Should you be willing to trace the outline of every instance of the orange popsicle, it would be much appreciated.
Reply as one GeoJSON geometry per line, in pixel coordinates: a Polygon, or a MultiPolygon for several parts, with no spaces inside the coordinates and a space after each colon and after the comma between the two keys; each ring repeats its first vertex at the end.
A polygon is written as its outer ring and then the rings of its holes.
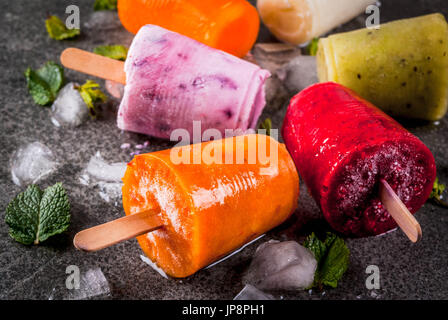
{"type": "Polygon", "coordinates": [[[147,24],[158,25],[166,29],[180,33],[214,48],[219,49],[240,57],[245,56],[252,47],[256,40],[258,34],[260,21],[256,8],[244,0],[122,0],[118,0],[118,13],[122,24],[129,31],[135,34],[143,26],[147,24]]]}
{"type": "Polygon", "coordinates": [[[267,136],[261,135],[248,135],[209,142],[196,145],[179,147],[168,150],[136,156],[128,165],[123,181],[123,204],[125,212],[128,215],[156,208],[160,213],[163,227],[137,238],[145,254],[168,274],[174,277],[185,277],[190,275],[285,221],[296,208],[299,194],[299,179],[293,162],[284,145],[267,136]],[[194,164],[193,160],[200,154],[211,154],[226,163],[206,163],[203,156],[201,163],[194,164]],[[185,154],[192,164],[179,163],[173,159],[173,154],[185,154]],[[260,156],[260,148],[267,151],[269,161],[260,156]],[[272,150],[277,150],[276,158],[272,150]],[[244,159],[242,164],[238,159],[244,159]],[[230,158],[234,164],[229,163],[230,158]]]}

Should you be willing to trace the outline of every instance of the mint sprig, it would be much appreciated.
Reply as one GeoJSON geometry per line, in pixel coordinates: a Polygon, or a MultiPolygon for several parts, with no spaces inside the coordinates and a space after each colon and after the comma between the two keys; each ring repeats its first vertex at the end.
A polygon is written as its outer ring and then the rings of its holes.
{"type": "Polygon", "coordinates": [[[92,80],[87,80],[85,84],[76,88],[79,92],[84,101],[89,109],[89,113],[91,117],[96,118],[97,112],[95,105],[98,102],[107,102],[107,96],[99,89],[100,85],[92,80]]]}
{"type": "Polygon", "coordinates": [[[94,53],[114,59],[123,61],[126,60],[127,55],[128,51],[128,48],[122,45],[104,45],[94,48],[94,53]]]}
{"type": "Polygon", "coordinates": [[[445,191],[446,187],[444,184],[439,183],[439,179],[437,177],[434,183],[433,188],[433,189],[430,195],[430,199],[434,200],[436,203],[443,207],[448,208],[448,204],[446,201],[442,200],[444,191],[445,191]]]}
{"type": "Polygon", "coordinates": [[[30,68],[26,68],[25,75],[27,82],[28,89],[34,101],[38,104],[44,106],[54,101],[56,97],[58,92],[62,86],[64,82],[64,71],[62,67],[53,61],[49,61],[43,66],[37,70],[33,70],[30,68]]]}
{"type": "Polygon", "coordinates": [[[56,16],[52,15],[54,16],[51,16],[47,19],[45,21],[46,28],[49,35],[52,39],[59,40],[63,40],[75,37],[79,35],[80,33],[80,29],[68,29],[64,23],[56,16]]]}
{"type": "Polygon", "coordinates": [[[12,238],[21,243],[26,245],[37,244],[46,240],[52,236],[64,232],[68,228],[70,221],[70,204],[66,192],[61,183],[56,184],[47,188],[43,192],[37,185],[31,185],[23,192],[14,198],[8,205],[6,209],[5,222],[10,226],[9,234],[12,238]]]}
{"type": "Polygon", "coordinates": [[[117,8],[117,0],[95,0],[94,7],[94,11],[109,10],[116,10],[117,8]]]}
{"type": "Polygon", "coordinates": [[[317,269],[316,270],[312,287],[316,287],[321,289],[325,286],[336,288],[339,280],[340,280],[348,267],[350,252],[343,239],[332,233],[328,232],[324,241],[320,240],[313,232],[305,241],[303,245],[313,253],[318,263],[317,269]]]}

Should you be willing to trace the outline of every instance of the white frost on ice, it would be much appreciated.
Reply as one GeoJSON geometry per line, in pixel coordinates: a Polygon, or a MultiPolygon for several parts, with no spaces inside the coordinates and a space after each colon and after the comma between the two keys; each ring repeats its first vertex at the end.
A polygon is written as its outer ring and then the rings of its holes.
{"type": "Polygon", "coordinates": [[[36,141],[20,147],[14,152],[10,160],[11,172],[13,182],[20,187],[31,183],[35,183],[44,177],[49,175],[57,169],[59,165],[52,151],[46,146],[40,142],[36,141]]]}
{"type": "Polygon", "coordinates": [[[162,276],[167,279],[168,279],[168,277],[164,271],[159,267],[151,260],[147,257],[143,255],[140,255],[141,260],[147,264],[162,276]]]}
{"type": "Polygon", "coordinates": [[[282,242],[271,240],[260,245],[257,249],[248,271],[244,278],[245,283],[253,285],[261,290],[301,290],[307,288],[313,283],[315,271],[317,267],[317,262],[312,253],[307,249],[294,241],[288,241],[282,242]]]}
{"type": "Polygon", "coordinates": [[[51,108],[51,120],[54,125],[58,127],[64,126],[75,127],[81,125],[88,117],[88,109],[86,104],[82,98],[78,90],[75,89],[75,84],[72,82],[66,84],[59,93],[51,108]]]}

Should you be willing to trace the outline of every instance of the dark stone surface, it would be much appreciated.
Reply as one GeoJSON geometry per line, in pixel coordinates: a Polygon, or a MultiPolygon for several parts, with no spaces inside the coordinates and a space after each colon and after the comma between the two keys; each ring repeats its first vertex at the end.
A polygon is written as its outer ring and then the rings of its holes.
{"type": "MultiPolygon", "coordinates": [[[[109,283],[112,293],[105,298],[122,299],[231,299],[243,288],[241,279],[258,244],[269,239],[296,239],[301,241],[308,232],[327,227],[302,183],[299,209],[291,220],[254,244],[216,266],[182,280],[164,279],[140,260],[140,251],[135,239],[96,253],[88,254],[77,251],[72,245],[73,234],[83,229],[122,216],[121,203],[105,203],[95,191],[78,183],[78,174],[92,155],[99,150],[106,159],[112,161],[130,161],[129,151],[120,150],[120,144],[127,142],[134,144],[149,140],[145,136],[122,132],[116,128],[113,111],[96,121],[89,120],[77,129],[59,129],[50,124],[49,109],[35,105],[27,92],[23,72],[27,66],[37,68],[48,60],[57,60],[61,51],[69,45],[89,50],[100,44],[130,43],[131,38],[116,21],[91,28],[82,27],[82,36],[72,41],[55,41],[48,37],[43,23],[48,12],[63,17],[67,4],[77,4],[81,9],[81,25],[91,18],[93,1],[39,1],[18,0],[1,2],[0,35],[0,104],[2,108],[0,118],[0,209],[0,299],[47,299],[52,295],[59,298],[65,296],[65,270],[68,265],[78,265],[82,272],[100,267],[109,283]],[[72,206],[72,222],[68,231],[38,246],[24,246],[10,239],[4,219],[6,205],[16,194],[23,190],[12,183],[8,162],[11,155],[18,146],[36,140],[45,143],[56,153],[63,165],[57,172],[38,183],[42,188],[61,180],[68,191],[72,206]]],[[[289,299],[448,299],[448,283],[446,279],[448,260],[448,211],[428,202],[416,215],[423,228],[423,241],[412,245],[399,230],[380,237],[347,240],[351,253],[351,264],[337,289],[329,289],[322,293],[301,291],[292,293],[280,292],[277,296],[289,299]],[[370,264],[378,265],[381,273],[381,288],[373,293],[365,288],[366,268],[370,264]]],[[[448,182],[448,159],[447,154],[448,120],[446,116],[439,124],[405,124],[408,128],[427,144],[435,156],[441,181],[448,182]]],[[[441,12],[448,16],[448,3],[444,0],[386,0],[381,9],[382,22],[434,12],[441,12]]],[[[170,143],[150,138],[151,144],[147,152],[169,148],[170,143]]],[[[274,114],[267,112],[261,118],[272,117],[274,127],[280,127],[285,109],[274,114]]],[[[66,78],[70,81],[82,82],[88,77],[66,69],[66,78]]],[[[360,27],[364,20],[363,15],[337,30],[350,30],[360,27]]],[[[263,28],[259,41],[270,41],[274,38],[263,28]]]]}

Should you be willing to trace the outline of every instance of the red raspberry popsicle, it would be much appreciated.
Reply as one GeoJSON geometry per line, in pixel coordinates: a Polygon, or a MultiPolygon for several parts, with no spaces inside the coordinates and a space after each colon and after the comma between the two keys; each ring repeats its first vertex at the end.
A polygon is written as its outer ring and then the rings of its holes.
{"type": "Polygon", "coordinates": [[[435,161],[430,151],[423,143],[394,120],[347,88],[335,83],[322,83],[307,88],[292,99],[286,115],[282,130],[284,141],[293,158],[298,170],[330,225],[336,230],[344,234],[354,236],[365,236],[381,234],[398,226],[380,201],[379,190],[380,180],[384,179],[393,189],[411,213],[415,213],[428,200],[436,175],[435,161]]]}

